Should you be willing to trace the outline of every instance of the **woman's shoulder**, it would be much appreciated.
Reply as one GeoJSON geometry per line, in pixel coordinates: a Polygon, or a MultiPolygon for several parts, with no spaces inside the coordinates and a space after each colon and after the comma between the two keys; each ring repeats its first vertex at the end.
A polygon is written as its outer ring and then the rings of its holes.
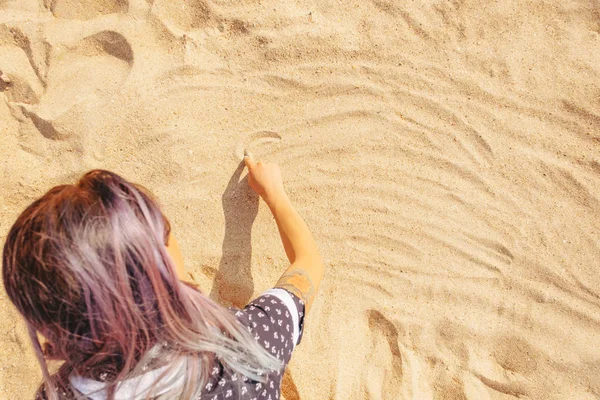
{"type": "Polygon", "coordinates": [[[300,342],[303,332],[305,307],[303,302],[285,289],[275,288],[267,291],[253,300],[243,309],[231,308],[240,323],[245,326],[252,337],[267,351],[287,365],[296,346],[300,342]]]}

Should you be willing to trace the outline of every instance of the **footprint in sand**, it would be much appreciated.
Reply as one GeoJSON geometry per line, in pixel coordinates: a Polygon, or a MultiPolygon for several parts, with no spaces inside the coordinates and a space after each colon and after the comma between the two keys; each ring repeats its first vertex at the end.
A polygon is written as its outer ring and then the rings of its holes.
{"type": "Polygon", "coordinates": [[[265,144],[272,143],[279,143],[282,139],[281,135],[275,132],[271,131],[261,131],[250,134],[244,141],[239,142],[236,148],[235,152],[235,156],[238,160],[242,161],[246,152],[253,154],[256,149],[265,144]]]}
{"type": "Polygon", "coordinates": [[[44,91],[40,98],[32,105],[33,101],[26,101],[29,96],[26,87],[26,83],[16,79],[15,87],[21,87],[19,106],[24,117],[29,119],[43,136],[50,139],[62,139],[63,135],[54,127],[53,121],[77,104],[93,96],[113,91],[119,89],[130,73],[134,58],[132,49],[127,40],[119,33],[112,31],[102,31],[82,39],[72,44],[66,43],[62,46],[55,46],[49,57],[48,72],[45,78],[46,86],[44,91]],[[56,51],[57,47],[65,50],[56,51]]]}
{"type": "Polygon", "coordinates": [[[368,366],[370,374],[365,392],[373,394],[373,397],[381,398],[380,395],[385,392],[385,399],[395,399],[400,398],[403,374],[403,360],[399,344],[399,334],[398,329],[391,320],[387,318],[379,311],[372,309],[367,312],[367,316],[369,328],[373,335],[372,350],[368,366]],[[380,356],[386,353],[390,354],[384,358],[380,356]],[[373,389],[371,386],[375,382],[377,387],[373,389]],[[382,387],[384,392],[378,394],[382,387]]]}
{"type": "Polygon", "coordinates": [[[44,3],[47,9],[49,9],[55,17],[69,19],[87,20],[95,18],[102,15],[117,13],[123,13],[127,12],[129,5],[127,0],[45,0],[44,3]]]}

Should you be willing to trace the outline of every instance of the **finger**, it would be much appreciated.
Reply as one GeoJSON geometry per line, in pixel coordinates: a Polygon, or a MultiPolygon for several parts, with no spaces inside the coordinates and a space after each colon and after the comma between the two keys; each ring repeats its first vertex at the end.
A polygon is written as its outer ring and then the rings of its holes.
{"type": "Polygon", "coordinates": [[[256,165],[256,163],[254,159],[250,153],[246,151],[245,150],[244,161],[244,162],[249,171],[253,170],[253,169],[256,165]]]}

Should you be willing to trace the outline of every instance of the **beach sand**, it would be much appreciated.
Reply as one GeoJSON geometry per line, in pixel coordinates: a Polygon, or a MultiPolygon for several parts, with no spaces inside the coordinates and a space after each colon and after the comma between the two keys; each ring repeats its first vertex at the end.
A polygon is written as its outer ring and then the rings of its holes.
{"type": "MultiPolygon", "coordinates": [[[[273,285],[287,262],[269,209],[249,193],[239,165],[244,150],[281,165],[288,193],[314,233],[327,266],[326,277],[284,381],[283,393],[286,400],[431,399],[599,399],[600,391],[600,4],[592,0],[472,1],[310,0],[0,0],[0,174],[0,240],[23,208],[53,185],[72,182],[93,167],[112,170],[156,193],[179,238],[189,274],[210,296],[227,304],[241,304],[273,285]]],[[[30,399],[42,379],[23,325],[2,288],[0,292],[0,399],[30,399]]]]}

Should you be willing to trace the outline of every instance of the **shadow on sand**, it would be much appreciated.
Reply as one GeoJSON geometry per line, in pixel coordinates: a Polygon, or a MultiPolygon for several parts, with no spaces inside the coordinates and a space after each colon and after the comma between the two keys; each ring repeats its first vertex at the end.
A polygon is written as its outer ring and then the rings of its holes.
{"type": "Polygon", "coordinates": [[[254,288],[253,278],[251,272],[251,257],[252,253],[251,236],[252,225],[258,213],[259,197],[249,186],[246,178],[239,180],[244,168],[244,164],[242,161],[234,172],[222,196],[222,203],[225,220],[225,233],[222,248],[222,256],[210,296],[214,300],[223,305],[243,308],[251,298],[254,288]]]}

